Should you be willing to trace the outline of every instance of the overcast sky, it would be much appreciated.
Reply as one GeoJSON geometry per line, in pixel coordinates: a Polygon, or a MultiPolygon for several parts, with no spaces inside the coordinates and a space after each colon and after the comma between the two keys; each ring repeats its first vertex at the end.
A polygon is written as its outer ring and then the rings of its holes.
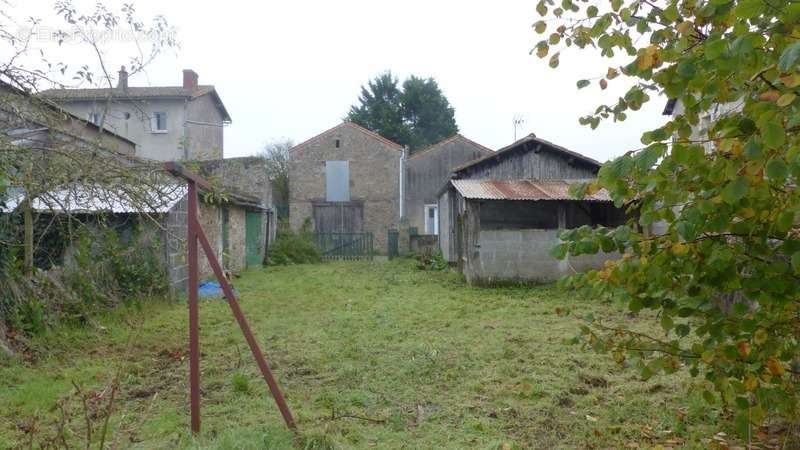
{"type": "MultiPolygon", "coordinates": [[[[610,62],[587,51],[569,50],[563,53],[558,71],[528,53],[540,38],[530,27],[538,18],[534,0],[464,1],[447,0],[365,1],[348,0],[234,1],[215,2],[160,0],[125,0],[134,3],[141,17],[163,14],[176,29],[181,48],[160,56],[144,73],[131,78],[130,85],[180,85],[183,68],[195,69],[202,84],[214,84],[234,121],[225,131],[225,157],[255,154],[267,141],[285,138],[300,142],[338,124],[358,97],[361,84],[387,69],[402,78],[410,74],[435,78],[454,108],[461,134],[495,150],[513,141],[513,116],[520,115],[525,119],[517,137],[530,133],[603,161],[638,146],[641,132],[661,124],[664,99],[658,98],[623,123],[603,123],[596,131],[578,124],[578,118],[603,102],[612,102],[624,91],[618,78],[606,92],[594,86],[578,91],[575,81],[605,74],[610,62]]],[[[19,17],[30,15],[53,16],[50,0],[13,0],[19,17]]],[[[54,55],[77,67],[87,55],[58,47],[54,55]]],[[[114,69],[127,60],[125,52],[110,44],[105,58],[114,69]]],[[[76,6],[93,5],[97,0],[76,0],[76,6]]]]}

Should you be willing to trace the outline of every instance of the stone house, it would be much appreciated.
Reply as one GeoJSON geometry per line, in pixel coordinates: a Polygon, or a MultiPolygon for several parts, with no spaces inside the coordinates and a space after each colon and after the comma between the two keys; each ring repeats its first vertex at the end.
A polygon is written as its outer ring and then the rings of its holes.
{"type": "Polygon", "coordinates": [[[446,260],[457,265],[471,284],[482,284],[500,282],[536,282],[551,281],[570,273],[600,266],[607,259],[616,255],[585,255],[560,261],[550,256],[550,251],[558,242],[559,230],[583,226],[616,226],[625,220],[623,211],[615,207],[604,190],[580,200],[572,199],[567,190],[571,184],[594,178],[601,164],[590,158],[534,136],[530,135],[490,155],[455,168],[452,177],[440,191],[439,206],[440,248],[446,260]]]}
{"type": "Polygon", "coordinates": [[[308,219],[317,233],[343,232],[348,233],[371,232],[374,237],[374,249],[387,249],[388,231],[400,225],[400,195],[401,161],[404,155],[403,147],[377,134],[351,122],[344,122],[290,149],[290,192],[289,196],[291,229],[299,230],[308,219]]]}
{"type": "Polygon", "coordinates": [[[414,153],[404,161],[403,199],[404,203],[402,216],[404,224],[421,235],[439,235],[438,222],[439,213],[438,206],[438,194],[442,186],[448,179],[454,168],[481,157],[491,155],[493,151],[459,134],[456,134],[442,141],[414,153]]]}
{"type": "Polygon", "coordinates": [[[198,74],[191,70],[183,70],[183,82],[181,86],[136,87],[128,85],[128,74],[123,66],[118,74],[118,84],[116,88],[83,89],[53,89],[42,91],[42,96],[55,102],[71,113],[96,124],[102,123],[105,128],[136,143],[135,156],[160,161],[221,159],[223,155],[223,128],[232,120],[213,85],[198,85],[198,74]]]}

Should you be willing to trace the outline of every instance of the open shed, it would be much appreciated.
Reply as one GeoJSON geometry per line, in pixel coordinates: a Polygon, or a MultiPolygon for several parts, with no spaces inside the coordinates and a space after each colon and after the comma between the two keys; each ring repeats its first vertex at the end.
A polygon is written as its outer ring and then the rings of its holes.
{"type": "Polygon", "coordinates": [[[601,266],[605,260],[616,255],[599,254],[574,257],[559,261],[550,256],[550,250],[559,243],[559,230],[584,226],[615,226],[625,221],[624,211],[616,208],[606,192],[602,190],[577,201],[568,194],[570,185],[592,180],[601,163],[530,135],[491,155],[455,169],[452,177],[439,193],[440,247],[445,259],[458,266],[471,284],[488,284],[500,281],[525,282],[542,282],[555,280],[566,274],[601,266]]]}

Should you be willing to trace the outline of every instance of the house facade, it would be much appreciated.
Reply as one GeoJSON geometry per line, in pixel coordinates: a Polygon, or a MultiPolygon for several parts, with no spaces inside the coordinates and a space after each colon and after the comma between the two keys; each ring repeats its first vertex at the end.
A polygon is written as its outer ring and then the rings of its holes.
{"type": "Polygon", "coordinates": [[[424,149],[416,152],[405,160],[403,166],[403,212],[404,224],[420,235],[439,235],[439,215],[438,202],[438,194],[444,184],[449,178],[452,170],[456,167],[485,156],[491,155],[493,151],[459,134],[451,137],[424,149]]]}
{"type": "Polygon", "coordinates": [[[601,164],[594,160],[534,136],[530,135],[492,154],[456,168],[451,179],[439,193],[439,245],[445,259],[458,266],[471,284],[490,284],[498,282],[540,282],[551,281],[573,272],[601,266],[605,260],[617,255],[584,255],[559,261],[550,256],[550,250],[559,243],[558,234],[562,229],[597,225],[614,226],[624,221],[624,213],[615,207],[604,190],[591,195],[582,200],[575,200],[568,193],[570,185],[594,178],[601,164]]]}
{"type": "Polygon", "coordinates": [[[119,72],[117,87],[112,89],[52,89],[41,92],[42,96],[55,102],[71,113],[96,124],[102,123],[105,128],[136,143],[135,156],[162,161],[223,159],[223,127],[232,121],[214,86],[198,84],[198,74],[191,70],[183,70],[183,82],[181,86],[141,87],[128,86],[128,74],[123,66],[119,72]]]}
{"type": "Polygon", "coordinates": [[[375,249],[386,249],[388,230],[400,226],[401,198],[400,194],[401,164],[404,154],[403,147],[377,134],[351,122],[344,122],[290,149],[290,187],[289,191],[290,223],[293,230],[300,230],[307,221],[316,233],[354,233],[369,232],[373,234],[375,249]]]}

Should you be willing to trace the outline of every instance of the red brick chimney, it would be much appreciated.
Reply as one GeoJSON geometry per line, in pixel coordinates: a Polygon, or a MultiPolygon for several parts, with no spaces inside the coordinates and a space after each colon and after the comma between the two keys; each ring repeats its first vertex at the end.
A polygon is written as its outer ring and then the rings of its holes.
{"type": "Polygon", "coordinates": [[[125,68],[125,66],[121,66],[121,68],[118,73],[118,88],[124,90],[128,89],[128,74],[125,68]]]}
{"type": "Polygon", "coordinates": [[[183,89],[193,90],[197,89],[198,85],[198,74],[190,69],[183,69],[183,89]]]}

